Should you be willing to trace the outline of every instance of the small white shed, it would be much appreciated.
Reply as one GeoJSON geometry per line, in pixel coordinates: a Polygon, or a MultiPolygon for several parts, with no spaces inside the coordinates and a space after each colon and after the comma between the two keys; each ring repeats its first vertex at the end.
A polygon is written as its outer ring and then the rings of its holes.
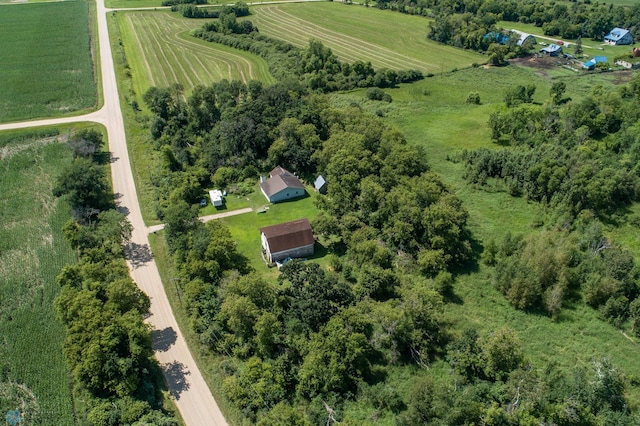
{"type": "Polygon", "coordinates": [[[214,206],[219,207],[223,205],[223,195],[221,191],[217,189],[215,189],[209,191],[211,202],[214,206]]]}

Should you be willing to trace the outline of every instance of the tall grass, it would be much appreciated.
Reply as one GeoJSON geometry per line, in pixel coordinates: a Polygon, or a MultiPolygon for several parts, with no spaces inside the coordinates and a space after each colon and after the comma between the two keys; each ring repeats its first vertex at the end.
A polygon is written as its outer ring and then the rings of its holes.
{"type": "Polygon", "coordinates": [[[3,6],[0,16],[0,89],[0,122],[4,122],[60,115],[86,109],[96,105],[96,92],[90,46],[87,3],[83,1],[64,2],[3,6]]]}
{"type": "MultiPolygon", "coordinates": [[[[469,212],[469,228],[480,245],[492,238],[500,242],[506,232],[525,235],[538,232],[545,219],[543,208],[522,198],[511,197],[498,187],[477,188],[467,183],[463,177],[465,167],[454,159],[462,149],[475,149],[481,147],[502,149],[491,142],[487,121],[490,113],[502,102],[504,92],[509,86],[535,84],[537,88],[534,98],[535,103],[543,103],[549,96],[550,85],[555,81],[531,68],[508,66],[497,68],[472,68],[427,79],[419,83],[388,90],[394,100],[386,114],[386,120],[400,128],[410,143],[421,145],[425,150],[430,165],[456,192],[469,212]],[[469,105],[464,101],[470,91],[479,93],[482,105],[469,105]]],[[[567,307],[557,322],[548,317],[515,310],[492,285],[492,269],[481,264],[477,270],[458,272],[454,291],[460,302],[447,305],[447,316],[456,331],[471,326],[487,331],[507,325],[519,333],[528,357],[536,368],[551,362],[567,368],[577,364],[588,364],[598,357],[607,356],[628,375],[640,377],[640,365],[637,361],[637,344],[625,337],[622,332],[600,319],[597,312],[579,302],[567,307]]],[[[596,75],[587,75],[575,78],[562,78],[567,84],[567,95],[575,100],[583,97],[594,84],[602,84],[606,87],[613,88],[612,80],[596,75]]],[[[636,253],[640,251],[635,233],[627,235],[624,231],[631,231],[631,225],[627,225],[621,230],[612,229],[608,231],[636,253]]],[[[362,93],[334,95],[334,103],[354,102],[362,93]]],[[[628,390],[633,406],[640,404],[640,393],[636,387],[628,390]]],[[[361,99],[361,104],[371,108],[376,108],[361,99]]]]}
{"type": "MultiPolygon", "coordinates": [[[[63,266],[74,262],[75,256],[62,234],[62,226],[70,218],[69,206],[52,196],[51,189],[57,175],[70,162],[71,153],[59,138],[43,138],[42,134],[26,136],[13,133],[0,137],[0,228],[0,349],[0,366],[8,372],[0,377],[0,381],[13,387],[22,385],[33,396],[35,403],[30,405],[38,425],[67,425],[75,423],[69,373],[62,352],[64,329],[55,317],[53,301],[59,290],[55,278],[63,266]]],[[[0,397],[2,407],[10,403],[0,397]]]]}

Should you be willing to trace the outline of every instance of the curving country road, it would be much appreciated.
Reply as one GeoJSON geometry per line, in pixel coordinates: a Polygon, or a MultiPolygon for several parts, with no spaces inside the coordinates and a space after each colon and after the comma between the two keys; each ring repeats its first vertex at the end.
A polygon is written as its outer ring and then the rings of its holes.
{"type": "Polygon", "coordinates": [[[107,128],[109,148],[113,155],[112,169],[113,189],[119,209],[126,212],[133,227],[132,239],[127,249],[127,258],[132,277],[137,284],[151,299],[150,316],[147,321],[152,325],[153,343],[156,357],[161,365],[171,393],[186,425],[191,426],[215,426],[227,424],[197,366],[180,331],[163,288],[157,267],[149,249],[148,231],[143,222],[132,173],[127,149],[123,119],[120,106],[113,59],[108,36],[107,17],[109,10],[104,7],[104,0],[97,0],[98,35],[104,98],[104,106],[96,112],[80,116],[6,124],[0,125],[0,130],[6,130],[84,121],[98,122],[107,128]]]}

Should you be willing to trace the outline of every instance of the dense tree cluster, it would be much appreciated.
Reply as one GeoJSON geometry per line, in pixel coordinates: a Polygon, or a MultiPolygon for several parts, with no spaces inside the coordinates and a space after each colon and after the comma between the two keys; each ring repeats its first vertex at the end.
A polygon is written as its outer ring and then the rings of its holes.
{"type": "Polygon", "coordinates": [[[163,0],[162,5],[163,6],[172,6],[186,4],[203,5],[208,3],[207,0],[163,0]]]}
{"type": "Polygon", "coordinates": [[[52,192],[56,196],[66,196],[72,208],[73,215],[77,220],[86,222],[101,211],[111,208],[113,204],[113,198],[109,192],[104,169],[101,165],[104,161],[104,154],[100,150],[103,144],[102,135],[94,130],[80,130],[69,139],[69,145],[73,152],[73,161],[62,172],[57,178],[52,192]]]}
{"type": "Polygon", "coordinates": [[[570,217],[576,217],[583,211],[588,210],[600,217],[606,216],[638,199],[640,192],[640,170],[637,162],[640,145],[637,135],[639,97],[637,88],[640,84],[640,80],[636,79],[628,85],[621,87],[619,91],[605,93],[601,87],[596,87],[591,95],[575,103],[562,98],[562,88],[553,86],[551,99],[543,105],[517,103],[494,112],[488,121],[494,141],[512,147],[505,149],[484,149],[462,153],[466,164],[466,176],[468,180],[481,185],[494,178],[502,180],[512,195],[522,195],[560,210],[570,217]]]}
{"type": "MultiPolygon", "coordinates": [[[[184,17],[189,18],[220,18],[220,24],[222,29],[236,33],[248,33],[252,30],[237,31],[238,25],[235,20],[235,18],[249,15],[249,10],[247,4],[243,2],[238,2],[233,5],[226,5],[221,7],[209,8],[198,7],[197,3],[185,2],[185,3],[172,4],[171,11],[178,12],[184,17]]],[[[250,28],[253,28],[250,21],[247,21],[250,28]]]]}
{"type": "MultiPolygon", "coordinates": [[[[245,20],[240,24],[232,25],[214,21],[193,32],[193,36],[212,42],[224,44],[234,48],[251,52],[264,58],[269,65],[270,72],[279,82],[295,78],[311,90],[322,92],[351,89],[357,87],[392,87],[399,83],[413,82],[424,78],[420,70],[404,70],[398,71],[386,69],[374,70],[370,62],[355,61],[351,64],[339,60],[332,51],[317,40],[310,40],[308,48],[301,49],[281,40],[261,35],[249,20],[245,20]]],[[[235,22],[235,18],[226,20],[235,22]]]]}
{"type": "MultiPolygon", "coordinates": [[[[451,286],[450,266],[468,261],[472,254],[466,227],[467,214],[457,197],[427,168],[423,151],[406,142],[399,132],[355,108],[340,112],[330,107],[325,98],[309,94],[297,83],[278,84],[267,88],[255,83],[222,82],[199,88],[184,103],[177,88],[149,90],[144,99],[155,114],[151,128],[163,157],[163,178],[175,185],[162,209],[166,239],[193,328],[203,345],[229,358],[223,389],[251,420],[267,424],[277,413],[317,424],[316,415],[301,407],[318,407],[322,400],[350,399],[376,382],[376,372],[390,365],[415,364],[425,366],[440,353],[446,341],[441,322],[443,298],[451,286]],[[324,270],[314,263],[290,262],[282,268],[277,284],[251,272],[245,259],[238,254],[228,230],[218,222],[200,223],[192,206],[208,181],[232,183],[278,164],[309,178],[322,171],[333,184],[318,206],[324,211],[314,226],[336,253],[347,253],[343,259],[333,255],[333,271],[324,270]]],[[[401,412],[403,401],[388,408],[401,412]]]]}
{"type": "MultiPolygon", "coordinates": [[[[102,166],[93,162],[94,148],[102,145],[102,137],[98,132],[80,132],[69,142],[79,156],[59,179],[59,187],[73,184],[72,179],[83,179],[84,184],[76,184],[71,191],[67,191],[72,202],[91,212],[88,216],[69,221],[64,228],[64,234],[78,254],[78,264],[64,267],[57,278],[62,290],[55,301],[57,315],[67,330],[63,350],[79,392],[83,389],[89,392],[87,422],[95,426],[123,424],[139,425],[152,424],[168,426],[176,425],[175,419],[160,411],[162,403],[160,392],[156,385],[158,370],[152,359],[153,354],[150,331],[143,318],[148,313],[150,302],[131,279],[124,258],[124,244],[129,240],[132,228],[123,214],[105,204],[105,198],[109,187],[102,166]],[[88,170],[96,171],[85,178],[81,172],[88,170]]],[[[60,195],[66,192],[57,190],[60,195]]]]}
{"type": "MultiPolygon", "coordinates": [[[[375,410],[374,416],[393,416],[397,424],[563,424],[634,423],[624,395],[627,380],[605,359],[566,372],[549,365],[538,371],[526,358],[516,332],[507,328],[482,333],[472,330],[456,336],[443,319],[444,304],[452,296],[453,268],[474,260],[471,238],[466,231],[467,213],[454,193],[428,168],[423,150],[408,144],[398,131],[354,106],[343,110],[333,109],[322,95],[312,94],[302,82],[289,80],[270,87],[226,81],[195,89],[185,101],[180,87],[150,89],[144,100],[155,115],[149,129],[164,162],[156,180],[167,196],[160,209],[166,223],[166,238],[186,311],[202,345],[222,356],[223,391],[251,423],[262,425],[327,423],[327,406],[339,412],[350,402],[375,410]],[[329,251],[327,269],[312,262],[291,261],[282,267],[277,281],[269,280],[252,270],[238,252],[228,230],[218,222],[200,223],[192,206],[212,182],[223,187],[256,175],[279,164],[308,180],[320,173],[330,182],[326,195],[317,195],[319,214],[311,225],[329,251]],[[385,380],[388,373],[402,367],[419,375],[412,392],[400,393],[385,380]],[[438,378],[425,372],[426,367],[445,363],[438,378]]],[[[614,325],[630,319],[637,331],[640,320],[635,264],[593,229],[585,241],[551,231],[526,239],[510,236],[499,244],[488,242],[482,258],[495,267],[495,284],[516,308],[558,315],[567,302],[583,297],[614,325]],[[609,255],[621,260],[615,267],[609,255]]],[[[500,134],[498,141],[512,146],[494,152],[531,159],[538,148],[563,149],[591,162],[602,156],[586,155],[586,147],[605,149],[608,130],[575,145],[551,132],[515,131],[513,141],[500,134]]],[[[556,118],[550,128],[559,131],[561,120],[575,124],[568,114],[576,108],[557,85],[548,104],[533,104],[534,86],[515,87],[506,94],[504,112],[550,110],[556,118]]],[[[568,218],[585,220],[585,202],[599,200],[596,195],[580,198],[582,205],[565,194],[557,206],[566,206],[568,218]]],[[[334,61],[316,44],[313,62],[331,67],[334,61]]],[[[474,170],[479,151],[464,153],[470,177],[474,170]]],[[[632,87],[621,90],[621,104],[635,102],[632,87]]],[[[362,419],[340,418],[346,424],[357,424],[362,419]]],[[[598,213],[612,211],[600,201],[598,213]]],[[[557,188],[551,175],[547,187],[557,188]]]]}

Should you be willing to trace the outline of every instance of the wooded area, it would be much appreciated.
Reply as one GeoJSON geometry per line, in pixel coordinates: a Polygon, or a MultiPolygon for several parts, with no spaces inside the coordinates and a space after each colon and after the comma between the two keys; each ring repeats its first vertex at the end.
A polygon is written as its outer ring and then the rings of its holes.
{"type": "Polygon", "coordinates": [[[160,369],[153,357],[150,330],[143,317],[149,312],[150,300],[131,279],[124,257],[125,246],[130,237],[132,229],[124,214],[116,210],[106,173],[108,153],[101,150],[103,143],[102,135],[94,130],[81,130],[68,141],[75,157],[58,178],[53,191],[56,196],[65,196],[72,207],[73,218],[64,227],[64,235],[77,253],[79,263],[64,267],[56,279],[62,290],[54,301],[58,318],[65,326],[67,334],[62,348],[74,381],[74,393],[86,400],[87,412],[80,412],[81,420],[97,426],[118,424],[174,426],[178,424],[173,417],[164,412],[160,369]]]}

